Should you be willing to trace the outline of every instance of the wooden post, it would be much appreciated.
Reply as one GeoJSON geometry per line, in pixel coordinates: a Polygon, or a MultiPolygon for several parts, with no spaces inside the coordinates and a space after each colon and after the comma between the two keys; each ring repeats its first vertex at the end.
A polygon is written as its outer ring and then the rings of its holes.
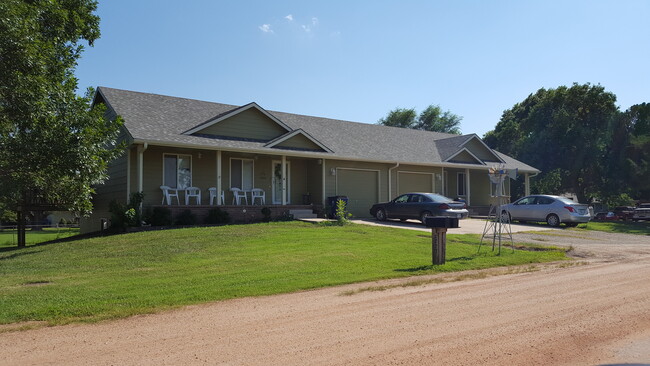
{"type": "Polygon", "coordinates": [[[432,265],[440,265],[445,264],[446,248],[446,236],[447,228],[437,228],[433,227],[432,230],[432,265]]]}

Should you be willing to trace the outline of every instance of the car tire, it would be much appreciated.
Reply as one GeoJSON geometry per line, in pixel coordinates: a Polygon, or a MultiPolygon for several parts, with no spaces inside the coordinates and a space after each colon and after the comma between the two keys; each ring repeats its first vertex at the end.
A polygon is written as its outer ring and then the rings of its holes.
{"type": "Polygon", "coordinates": [[[501,222],[508,222],[508,224],[511,220],[511,215],[505,210],[501,212],[501,222]]]}
{"type": "Polygon", "coordinates": [[[552,227],[557,227],[560,225],[560,221],[559,217],[555,214],[549,214],[546,219],[547,224],[552,227]]]}
{"type": "Polygon", "coordinates": [[[432,216],[432,213],[428,211],[425,211],[421,213],[420,218],[421,223],[424,225],[426,224],[425,220],[427,216],[432,216]]]}
{"type": "Polygon", "coordinates": [[[375,218],[379,221],[385,221],[386,219],[386,214],[384,210],[383,209],[379,209],[375,214],[375,218]]]}

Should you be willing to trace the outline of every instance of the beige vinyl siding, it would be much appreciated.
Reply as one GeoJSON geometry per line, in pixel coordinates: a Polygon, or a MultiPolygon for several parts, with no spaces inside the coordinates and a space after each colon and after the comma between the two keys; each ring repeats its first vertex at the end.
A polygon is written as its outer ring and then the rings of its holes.
{"type": "Polygon", "coordinates": [[[288,132],[284,128],[255,108],[251,108],[247,110],[205,128],[194,134],[203,134],[260,140],[269,141],[288,132]]]}
{"type": "Polygon", "coordinates": [[[480,141],[476,139],[472,139],[464,145],[473,154],[480,159],[484,161],[498,161],[498,158],[484,145],[480,141]]]}
{"type": "Polygon", "coordinates": [[[490,181],[486,170],[470,170],[470,184],[471,206],[488,206],[492,203],[490,181]]]}
{"type": "Polygon", "coordinates": [[[325,151],[312,141],[303,135],[298,134],[274,146],[277,147],[291,148],[302,149],[320,151],[325,151]]]}
{"type": "Polygon", "coordinates": [[[476,158],[466,151],[462,151],[457,155],[453,157],[450,161],[452,162],[463,163],[471,163],[475,164],[479,163],[476,159],[476,158]]]}

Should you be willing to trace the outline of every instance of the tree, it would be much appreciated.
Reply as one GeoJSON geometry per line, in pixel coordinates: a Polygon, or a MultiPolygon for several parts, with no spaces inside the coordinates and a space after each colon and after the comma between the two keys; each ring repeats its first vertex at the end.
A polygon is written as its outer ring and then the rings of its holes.
{"type": "Polygon", "coordinates": [[[454,134],[461,134],[460,127],[460,122],[463,118],[448,111],[443,112],[440,106],[436,105],[430,105],[418,115],[414,108],[397,108],[389,112],[386,117],[379,120],[378,124],[388,126],[430,131],[454,134]]]}
{"type": "Polygon", "coordinates": [[[604,162],[604,154],[611,140],[611,125],[619,113],[616,103],[616,96],[599,85],[588,84],[574,84],[570,87],[562,86],[555,89],[540,89],[520,103],[505,111],[495,129],[486,134],[485,141],[490,147],[512,156],[538,168],[543,172],[539,179],[546,187],[551,180],[557,190],[574,192],[580,201],[585,202],[601,191],[603,177],[606,176],[604,162]],[[561,171],[561,181],[558,188],[556,179],[545,179],[546,174],[556,174],[561,171]]]}
{"type": "MultiPolygon", "coordinates": [[[[102,107],[91,109],[92,89],[83,97],[76,96],[77,80],[72,74],[83,49],[82,40],[92,44],[99,36],[99,18],[93,14],[98,4],[93,0],[3,0],[0,5],[0,98],[0,201],[18,212],[19,225],[23,223],[23,215],[35,205],[57,207],[88,213],[91,209],[92,185],[102,182],[106,177],[107,163],[121,152],[114,144],[121,122],[105,119],[102,107]]],[[[19,246],[24,244],[24,231],[19,236],[19,246]]]]}
{"type": "Polygon", "coordinates": [[[461,135],[460,125],[461,117],[454,114],[449,111],[443,111],[439,105],[431,105],[419,114],[417,122],[414,127],[415,129],[456,134],[461,135]]]}

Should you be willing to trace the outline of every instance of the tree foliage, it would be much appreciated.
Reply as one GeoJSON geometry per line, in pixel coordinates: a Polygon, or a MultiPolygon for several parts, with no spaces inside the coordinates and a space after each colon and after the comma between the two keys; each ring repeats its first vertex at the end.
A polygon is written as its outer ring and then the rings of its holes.
{"type": "Polygon", "coordinates": [[[461,134],[460,125],[462,118],[448,111],[443,111],[439,105],[430,105],[418,115],[414,108],[397,108],[388,112],[387,116],[379,120],[378,124],[388,126],[447,133],[454,134],[461,134]]]}
{"type": "Polygon", "coordinates": [[[586,84],[559,87],[555,89],[541,89],[504,112],[497,126],[483,137],[490,147],[523,161],[543,171],[533,182],[532,190],[541,193],[557,193],[574,192],[582,203],[594,197],[608,200],[624,193],[632,193],[639,198],[644,190],[648,190],[650,153],[650,107],[645,103],[631,107],[628,111],[621,112],[616,105],[616,96],[599,85],[586,84]]]}
{"type": "Polygon", "coordinates": [[[0,4],[0,135],[0,199],[6,206],[15,209],[28,205],[30,200],[37,196],[42,201],[85,213],[91,210],[92,185],[105,180],[107,163],[119,153],[119,149],[112,149],[121,122],[107,120],[101,107],[91,109],[92,89],[83,98],[76,95],[77,81],[73,73],[83,48],[81,42],[86,41],[91,45],[99,36],[99,19],[94,13],[97,3],[92,0],[2,0],[0,4]]]}

